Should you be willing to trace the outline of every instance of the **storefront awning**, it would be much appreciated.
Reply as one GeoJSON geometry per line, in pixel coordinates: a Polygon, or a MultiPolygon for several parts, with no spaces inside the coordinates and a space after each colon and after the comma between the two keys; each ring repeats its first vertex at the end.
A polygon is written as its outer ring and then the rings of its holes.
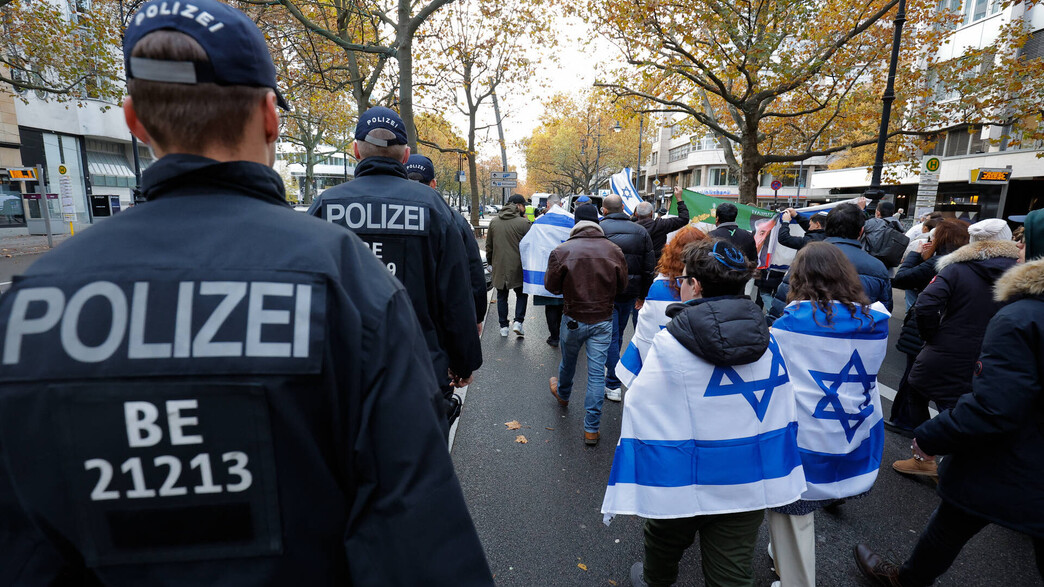
{"type": "Polygon", "coordinates": [[[88,170],[91,176],[97,176],[124,177],[134,178],[134,172],[124,157],[116,154],[87,151],[88,170]]]}

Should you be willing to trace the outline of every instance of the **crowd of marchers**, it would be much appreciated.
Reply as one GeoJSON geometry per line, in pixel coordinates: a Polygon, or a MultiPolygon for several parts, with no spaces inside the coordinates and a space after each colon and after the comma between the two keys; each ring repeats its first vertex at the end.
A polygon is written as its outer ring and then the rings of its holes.
{"type": "MultiPolygon", "coordinates": [[[[36,262],[0,298],[0,584],[106,586],[169,585],[492,585],[494,581],[447,450],[447,435],[462,406],[454,390],[467,386],[482,363],[480,339],[487,306],[483,261],[471,228],[436,192],[432,161],[410,153],[405,123],[393,110],[376,106],[360,116],[355,133],[356,179],[326,191],[304,216],[292,210],[273,164],[284,100],[264,37],[247,15],[217,0],[193,0],[194,19],[153,0],[129,18],[123,45],[128,92],[123,108],[127,127],[158,156],[141,177],[144,203],[74,237],[36,262]]],[[[899,473],[939,476],[940,503],[907,561],[893,565],[862,544],[854,547],[857,568],[880,585],[925,586],[947,570],[968,540],[991,522],[1031,535],[1044,575],[1044,481],[1038,462],[1044,446],[1044,210],[1029,214],[1016,238],[1005,222],[926,218],[907,238],[909,249],[894,277],[880,258],[895,259],[890,206],[880,203],[874,220],[850,203],[809,219],[804,236],[780,233],[798,253],[785,275],[756,274],[754,237],[736,223],[736,206],[720,204],[715,226],[690,225],[681,199],[678,217],[659,216],[647,202],[630,209],[615,195],[565,211],[558,198],[531,224],[522,196],[511,198],[490,225],[486,241],[502,336],[522,335],[528,295],[545,308],[550,344],[562,351],[558,373],[549,379],[549,409],[569,409],[579,351],[587,347],[583,443],[598,445],[602,400],[623,401],[623,419],[601,512],[644,517],[645,557],[631,569],[634,585],[670,585],[677,579],[679,559],[698,534],[707,585],[752,586],[754,537],[767,516],[775,568],[784,587],[815,584],[814,512],[871,492],[880,465],[885,422],[875,378],[886,351],[892,284],[911,292],[900,349],[912,358],[887,425],[912,436],[912,459],[893,464],[899,473]],[[629,320],[636,330],[625,349],[622,342],[629,320]],[[511,292],[515,294],[514,325],[507,319],[511,292]]]]}
{"type": "Polygon", "coordinates": [[[584,442],[598,444],[602,400],[624,401],[623,421],[602,508],[607,523],[620,513],[644,517],[645,556],[630,571],[633,585],[672,585],[683,553],[699,534],[705,584],[718,586],[753,585],[753,551],[759,527],[767,517],[773,565],[783,587],[816,585],[814,512],[866,495],[872,488],[882,461],[885,428],[912,438],[911,457],[891,465],[898,473],[939,478],[940,502],[909,558],[901,565],[885,560],[865,544],[852,545],[856,568],[877,585],[928,586],[951,566],[966,542],[987,524],[996,523],[1031,536],[1044,577],[1044,522],[1038,506],[1044,492],[1044,479],[1032,455],[1042,447],[1042,322],[1044,310],[1044,211],[1013,219],[1015,234],[1003,219],[971,221],[929,213],[904,234],[890,202],[878,202],[874,217],[866,217],[865,200],[807,214],[790,208],[783,213],[778,242],[799,251],[783,276],[758,275],[754,235],[735,224],[736,207],[718,205],[715,226],[688,224],[688,212],[679,197],[679,217],[653,217],[651,204],[643,203],[628,215],[619,196],[608,196],[600,208],[579,201],[570,216],[556,196],[530,227],[510,205],[491,224],[487,245],[502,275],[516,276],[498,285],[502,336],[508,336],[507,290],[516,290],[515,330],[520,336],[527,292],[546,308],[550,344],[562,350],[557,376],[550,377],[550,392],[562,410],[569,407],[579,349],[586,345],[587,385],[584,396],[584,442]],[[896,350],[909,357],[889,418],[882,413],[876,378],[886,353],[893,288],[905,290],[906,316],[896,350]],[[900,242],[899,261],[881,243],[900,242]],[[624,349],[621,342],[629,320],[635,331],[624,349]],[[790,223],[801,223],[804,235],[792,235],[790,223]]]}

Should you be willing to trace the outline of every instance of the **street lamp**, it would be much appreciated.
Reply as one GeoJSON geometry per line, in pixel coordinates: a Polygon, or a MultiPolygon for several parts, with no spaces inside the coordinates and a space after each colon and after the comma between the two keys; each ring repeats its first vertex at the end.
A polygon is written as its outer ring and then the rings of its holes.
{"type": "Polygon", "coordinates": [[[899,0],[897,15],[894,21],[894,28],[893,43],[886,88],[882,99],[883,103],[882,114],[876,151],[872,174],[871,184],[864,194],[868,200],[876,200],[884,197],[884,192],[880,188],[884,154],[886,143],[892,103],[895,98],[894,85],[899,55],[903,24],[906,20],[906,0],[899,0]]]}

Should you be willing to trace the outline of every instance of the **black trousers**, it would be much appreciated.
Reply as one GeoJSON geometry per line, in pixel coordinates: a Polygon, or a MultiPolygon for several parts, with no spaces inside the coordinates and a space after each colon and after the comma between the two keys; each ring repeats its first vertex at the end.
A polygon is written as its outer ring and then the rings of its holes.
{"type": "MultiPolygon", "coordinates": [[[[516,301],[514,317],[514,322],[524,323],[529,295],[523,292],[522,285],[513,289],[516,301]]],[[[508,302],[509,290],[507,288],[501,289],[497,288],[497,303],[499,323],[501,327],[506,327],[509,325],[508,314],[508,302]]]]}
{"type": "Polygon", "coordinates": [[[561,324],[564,306],[560,304],[555,305],[545,305],[545,316],[551,340],[559,340],[559,333],[561,329],[561,324]]]}
{"type": "MultiPolygon", "coordinates": [[[[987,525],[989,521],[970,514],[955,506],[942,501],[931,517],[910,557],[900,568],[899,578],[903,587],[917,587],[928,586],[949,569],[966,543],[987,525]]],[[[1044,538],[1033,538],[1036,562],[1040,575],[1044,579],[1044,538]]]]}
{"type": "Polygon", "coordinates": [[[911,430],[930,419],[929,403],[934,401],[939,412],[955,407],[957,399],[937,400],[932,400],[909,383],[908,378],[917,356],[907,354],[907,365],[894,399],[890,413],[890,419],[894,424],[911,429],[911,430]]]}

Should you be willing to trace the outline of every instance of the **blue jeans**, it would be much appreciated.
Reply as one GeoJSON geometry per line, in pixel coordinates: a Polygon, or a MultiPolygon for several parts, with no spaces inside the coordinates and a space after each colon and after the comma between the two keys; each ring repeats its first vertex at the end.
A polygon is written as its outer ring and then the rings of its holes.
{"type": "Polygon", "coordinates": [[[584,428],[586,432],[595,432],[599,431],[601,411],[604,400],[604,379],[606,356],[612,335],[612,320],[591,324],[573,320],[564,314],[560,331],[560,346],[562,357],[559,369],[558,395],[563,400],[568,401],[570,397],[580,348],[586,343],[586,351],[588,367],[584,428]],[[570,323],[578,325],[574,330],[569,328],[570,323]]]}
{"type": "Polygon", "coordinates": [[[905,290],[905,295],[906,309],[907,313],[910,309],[910,308],[914,306],[916,302],[918,294],[911,290],[905,290]]]}
{"type": "Polygon", "coordinates": [[[622,385],[615,372],[620,357],[622,342],[622,333],[626,329],[628,320],[634,308],[635,299],[630,300],[614,302],[614,308],[612,322],[612,336],[607,355],[606,364],[607,374],[605,380],[606,387],[616,389],[622,385]]]}

